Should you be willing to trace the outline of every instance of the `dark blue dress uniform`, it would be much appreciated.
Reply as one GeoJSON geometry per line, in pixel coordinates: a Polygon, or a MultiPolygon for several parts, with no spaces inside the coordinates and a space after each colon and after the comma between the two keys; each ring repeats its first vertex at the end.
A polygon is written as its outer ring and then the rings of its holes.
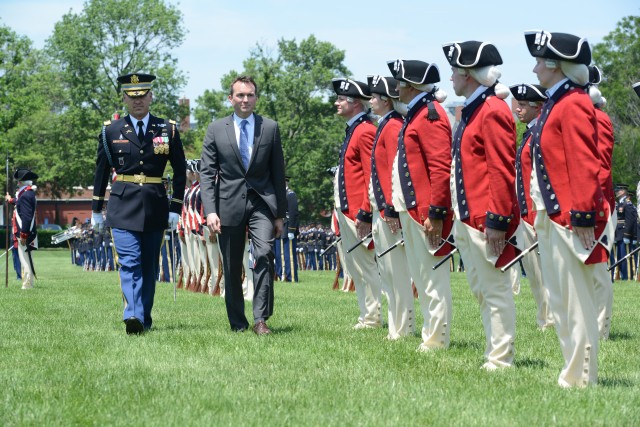
{"type": "MultiPolygon", "coordinates": [[[[617,214],[617,221],[615,235],[616,259],[621,259],[634,249],[634,241],[636,240],[637,212],[635,207],[631,201],[625,197],[619,199],[616,204],[617,214]]],[[[629,257],[626,262],[619,265],[620,280],[626,280],[633,279],[635,274],[635,261],[633,257],[629,257]]],[[[627,186],[618,185],[618,190],[627,189],[627,186]]],[[[615,261],[612,256],[610,261],[615,261]]]]}
{"type": "MultiPolygon", "coordinates": [[[[174,122],[150,115],[143,140],[139,139],[134,125],[130,116],[105,123],[99,136],[92,208],[93,212],[102,212],[106,187],[113,167],[117,175],[110,192],[105,225],[112,228],[113,242],[118,258],[120,280],[125,304],[123,319],[129,333],[129,321],[133,318],[142,323],[145,330],[152,326],[151,310],[153,305],[157,273],[159,266],[159,254],[164,232],[168,225],[169,211],[180,214],[186,178],[185,157],[179,133],[174,122]],[[168,161],[174,170],[173,189],[173,199],[167,205],[167,194],[161,179],[168,161]]],[[[144,75],[122,76],[131,80],[131,85],[126,85],[119,77],[123,87],[131,97],[143,95],[150,89],[150,82],[155,77],[144,75]],[[144,88],[147,79],[149,84],[143,92],[131,94],[133,83],[140,81],[139,88],[144,88]]]]}
{"type": "MultiPolygon", "coordinates": [[[[299,215],[297,198],[296,193],[287,186],[287,211],[284,223],[284,230],[281,237],[274,240],[275,268],[277,276],[282,280],[290,282],[298,282],[297,236],[299,224],[298,219],[299,215]],[[294,239],[289,239],[289,234],[293,234],[294,239]],[[283,260],[284,262],[284,272],[283,269],[283,260]]],[[[287,184],[290,177],[285,177],[287,184]]]]}

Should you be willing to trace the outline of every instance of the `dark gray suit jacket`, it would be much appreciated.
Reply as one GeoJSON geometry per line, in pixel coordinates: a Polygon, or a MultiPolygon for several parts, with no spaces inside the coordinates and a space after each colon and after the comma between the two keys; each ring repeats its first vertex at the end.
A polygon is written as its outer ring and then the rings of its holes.
{"type": "Polygon", "coordinates": [[[240,224],[245,214],[247,184],[260,195],[269,207],[275,218],[285,218],[287,207],[284,161],[278,125],[274,120],[255,114],[255,130],[252,155],[247,171],[243,166],[234,127],[233,115],[213,121],[208,127],[202,148],[200,176],[201,180],[202,198],[205,214],[217,213],[223,226],[236,226],[240,224]]]}

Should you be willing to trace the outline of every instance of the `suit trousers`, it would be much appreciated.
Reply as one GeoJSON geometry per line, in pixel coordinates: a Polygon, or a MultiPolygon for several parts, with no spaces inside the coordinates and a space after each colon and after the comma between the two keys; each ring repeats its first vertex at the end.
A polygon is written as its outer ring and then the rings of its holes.
{"type": "MultiPolygon", "coordinates": [[[[218,238],[223,261],[223,271],[225,283],[225,300],[227,313],[231,328],[235,330],[248,328],[248,322],[245,313],[242,284],[241,279],[247,228],[255,250],[253,254],[256,264],[253,270],[254,293],[253,302],[253,315],[255,321],[266,320],[272,315],[274,299],[273,280],[273,265],[274,257],[272,248],[274,237],[274,218],[267,204],[254,191],[249,191],[247,195],[245,212],[244,217],[237,226],[221,226],[221,233],[218,238]]],[[[246,274],[252,274],[249,269],[246,274]]]]}
{"type": "Polygon", "coordinates": [[[518,280],[518,272],[513,268],[503,273],[486,258],[488,249],[485,234],[456,219],[454,226],[454,238],[461,257],[464,261],[465,269],[469,285],[480,306],[481,315],[486,337],[486,344],[485,357],[487,362],[484,366],[488,369],[512,366],[515,352],[514,342],[516,329],[515,324],[516,319],[515,306],[512,289],[513,283],[518,280]]]}
{"type": "Polygon", "coordinates": [[[113,241],[118,258],[120,282],[125,304],[123,320],[135,317],[143,323],[145,329],[151,328],[152,324],[151,313],[154,301],[157,274],[159,266],[159,256],[164,230],[145,232],[139,232],[115,228],[112,228],[113,241]]]}
{"type": "MultiPolygon", "coordinates": [[[[399,245],[382,257],[378,257],[377,262],[383,293],[387,296],[388,304],[388,339],[395,339],[410,335],[414,332],[414,306],[410,275],[404,245],[399,245]]],[[[401,233],[393,234],[378,210],[373,210],[372,234],[376,249],[379,252],[391,246],[403,237],[401,233]]]]}
{"type": "MultiPolygon", "coordinates": [[[[538,327],[544,329],[553,326],[553,318],[549,304],[549,291],[545,286],[542,277],[540,258],[537,250],[531,250],[522,260],[524,267],[534,299],[537,305],[537,314],[536,318],[538,327]]],[[[537,240],[533,226],[523,221],[524,226],[523,231],[525,246],[527,248],[534,244],[537,240]]]]}
{"type": "Polygon", "coordinates": [[[407,211],[399,212],[405,243],[409,271],[416,287],[423,317],[422,336],[423,342],[420,349],[448,348],[450,341],[450,328],[452,317],[452,298],[450,282],[450,272],[446,265],[435,270],[431,269],[442,257],[433,256],[429,251],[430,247],[425,233],[422,228],[421,224],[417,223],[407,211]]]}
{"type": "Polygon", "coordinates": [[[555,322],[555,327],[564,359],[564,365],[557,383],[563,387],[584,387],[597,381],[597,362],[599,343],[598,316],[598,303],[596,297],[594,276],[597,265],[587,265],[580,261],[556,227],[561,227],[550,220],[546,211],[538,211],[535,223],[539,244],[543,279],[550,291],[550,303],[555,322]]]}
{"type": "Polygon", "coordinates": [[[355,223],[341,212],[337,214],[343,245],[345,262],[347,267],[348,272],[353,280],[355,285],[360,313],[358,320],[358,324],[373,327],[379,327],[382,323],[380,308],[381,288],[380,278],[376,264],[374,251],[368,249],[366,243],[361,244],[349,254],[347,251],[359,242],[355,225],[355,223]]]}

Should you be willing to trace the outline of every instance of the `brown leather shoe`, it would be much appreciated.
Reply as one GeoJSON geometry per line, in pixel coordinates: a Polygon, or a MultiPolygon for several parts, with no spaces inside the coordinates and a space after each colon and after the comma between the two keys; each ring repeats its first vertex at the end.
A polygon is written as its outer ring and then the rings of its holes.
{"type": "Polygon", "coordinates": [[[260,336],[261,335],[267,335],[271,333],[271,331],[268,327],[264,321],[258,321],[253,327],[253,332],[260,336]]]}

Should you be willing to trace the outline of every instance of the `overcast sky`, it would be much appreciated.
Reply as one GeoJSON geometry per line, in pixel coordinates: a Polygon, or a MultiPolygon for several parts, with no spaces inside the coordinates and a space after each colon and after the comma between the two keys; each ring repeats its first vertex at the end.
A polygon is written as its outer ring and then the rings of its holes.
{"type": "MultiPolygon", "coordinates": [[[[575,34],[587,38],[591,44],[601,42],[603,37],[614,29],[622,17],[640,14],[640,2],[636,0],[536,0],[527,2],[509,1],[431,1],[398,2],[392,7],[392,1],[320,1],[262,0],[240,2],[211,0],[169,0],[173,4],[178,4],[183,13],[187,34],[183,46],[175,52],[180,68],[188,74],[188,84],[180,95],[194,100],[207,89],[220,89],[220,78],[232,69],[240,70],[252,47],[259,43],[275,47],[280,38],[302,40],[312,34],[319,40],[330,42],[346,53],[345,63],[355,79],[365,81],[368,74],[389,74],[385,61],[393,59],[417,59],[438,64],[441,72],[441,87],[450,95],[445,103],[462,100],[454,95],[449,79],[450,69],[440,46],[451,41],[478,40],[490,42],[496,45],[503,59],[501,82],[510,85],[524,82],[537,83],[532,72],[534,62],[525,45],[523,33],[528,30],[541,29],[575,34]]],[[[51,34],[55,23],[67,12],[80,13],[84,1],[72,0],[0,0],[0,21],[16,32],[29,37],[39,49],[51,34]]]]}

